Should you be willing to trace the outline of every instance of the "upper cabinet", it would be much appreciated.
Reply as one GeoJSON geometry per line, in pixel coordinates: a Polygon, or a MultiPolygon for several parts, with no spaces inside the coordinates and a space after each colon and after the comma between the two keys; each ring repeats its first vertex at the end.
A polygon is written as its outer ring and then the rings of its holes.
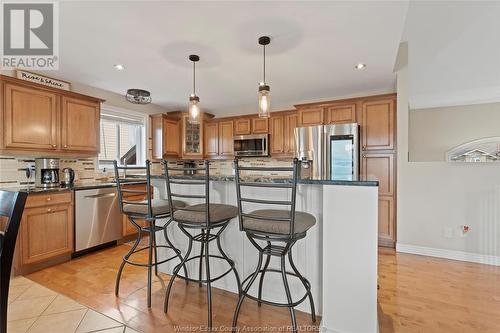
{"type": "Polygon", "coordinates": [[[252,134],[265,134],[269,133],[269,118],[252,118],[252,134]]]}
{"type": "Polygon", "coordinates": [[[49,153],[54,156],[86,156],[98,154],[99,148],[100,104],[103,100],[71,92],[47,87],[13,78],[0,75],[0,115],[4,120],[1,125],[0,132],[0,150],[4,153],[25,153],[38,156],[49,153]]]}
{"type": "Polygon", "coordinates": [[[394,150],[395,148],[394,142],[395,132],[395,98],[388,98],[385,99],[362,102],[362,115],[361,119],[362,137],[362,151],[385,150],[394,150]]]}
{"type": "Polygon", "coordinates": [[[181,151],[180,138],[181,128],[180,119],[161,114],[157,115],[152,115],[151,118],[152,152],[152,159],[160,159],[170,157],[181,157],[181,151]]]}
{"type": "Polygon", "coordinates": [[[205,127],[204,144],[205,156],[209,157],[218,156],[219,152],[219,124],[216,122],[206,122],[205,127]]]}
{"type": "Polygon", "coordinates": [[[249,118],[239,118],[241,119],[236,119],[234,122],[234,135],[246,135],[251,134],[251,119],[249,118]]]}
{"type": "Polygon", "coordinates": [[[58,127],[59,101],[58,96],[54,93],[8,83],[4,84],[4,107],[3,111],[4,115],[4,148],[34,149],[53,150],[58,149],[58,127]]]}
{"type": "Polygon", "coordinates": [[[84,151],[97,152],[99,149],[100,108],[100,103],[73,98],[62,97],[62,149],[72,151],[84,151]]]}
{"type": "Polygon", "coordinates": [[[297,112],[292,111],[275,115],[270,118],[270,152],[271,156],[288,157],[293,157],[295,153],[295,146],[294,133],[297,126],[298,118],[297,112]]]}
{"type": "Polygon", "coordinates": [[[234,155],[233,142],[233,121],[232,120],[228,121],[219,121],[219,152],[220,156],[230,157],[234,155]]]}
{"type": "Polygon", "coordinates": [[[299,108],[298,110],[299,122],[299,126],[306,126],[319,125],[323,124],[324,120],[324,108],[322,107],[312,107],[310,108],[299,108]]]}
{"type": "Polygon", "coordinates": [[[182,158],[192,158],[194,159],[203,158],[203,116],[200,116],[200,121],[196,123],[192,123],[189,119],[189,115],[186,114],[182,116],[182,158]]]}
{"type": "Polygon", "coordinates": [[[335,124],[352,123],[356,123],[356,103],[351,103],[347,104],[339,104],[326,107],[326,124],[335,124]]]}

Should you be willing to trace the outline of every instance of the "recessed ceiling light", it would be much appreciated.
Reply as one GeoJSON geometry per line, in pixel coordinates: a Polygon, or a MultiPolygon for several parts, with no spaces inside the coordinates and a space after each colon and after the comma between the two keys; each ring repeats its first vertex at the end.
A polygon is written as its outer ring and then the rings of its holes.
{"type": "Polygon", "coordinates": [[[114,67],[116,70],[121,71],[125,69],[124,65],[120,64],[115,64],[114,67]]]}
{"type": "Polygon", "coordinates": [[[362,63],[360,63],[356,65],[355,68],[356,69],[361,70],[359,69],[364,69],[366,66],[366,64],[362,63]]]}

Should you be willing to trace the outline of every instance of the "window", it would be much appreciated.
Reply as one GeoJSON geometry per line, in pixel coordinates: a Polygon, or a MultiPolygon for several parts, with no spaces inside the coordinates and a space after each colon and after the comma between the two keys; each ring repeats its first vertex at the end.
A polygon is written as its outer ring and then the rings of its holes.
{"type": "Polygon", "coordinates": [[[146,152],[145,145],[145,118],[120,114],[103,111],[101,116],[100,131],[100,151],[98,158],[100,167],[112,167],[114,160],[117,160],[119,165],[127,165],[129,166],[144,165],[146,152]]]}

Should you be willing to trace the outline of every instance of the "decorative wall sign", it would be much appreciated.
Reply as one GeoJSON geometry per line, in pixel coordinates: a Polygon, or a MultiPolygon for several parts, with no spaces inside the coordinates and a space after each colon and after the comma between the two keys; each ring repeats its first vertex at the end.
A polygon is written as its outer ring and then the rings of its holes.
{"type": "Polygon", "coordinates": [[[69,91],[70,89],[70,84],[69,82],[56,79],[22,70],[16,70],[16,74],[17,78],[27,81],[32,82],[59,89],[69,91]]]}
{"type": "Polygon", "coordinates": [[[458,146],[450,150],[446,153],[446,160],[450,162],[469,162],[473,163],[492,162],[500,162],[500,137],[489,137],[468,142],[458,146]]]}

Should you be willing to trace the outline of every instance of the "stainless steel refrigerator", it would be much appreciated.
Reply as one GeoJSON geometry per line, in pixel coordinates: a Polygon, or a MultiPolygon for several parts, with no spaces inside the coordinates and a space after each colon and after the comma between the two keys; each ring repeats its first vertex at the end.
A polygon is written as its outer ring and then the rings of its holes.
{"type": "Polygon", "coordinates": [[[301,161],[300,166],[300,178],[307,179],[348,180],[357,180],[359,177],[359,126],[356,122],[351,124],[325,125],[305,127],[300,127],[295,129],[295,137],[296,157],[301,161]]]}

